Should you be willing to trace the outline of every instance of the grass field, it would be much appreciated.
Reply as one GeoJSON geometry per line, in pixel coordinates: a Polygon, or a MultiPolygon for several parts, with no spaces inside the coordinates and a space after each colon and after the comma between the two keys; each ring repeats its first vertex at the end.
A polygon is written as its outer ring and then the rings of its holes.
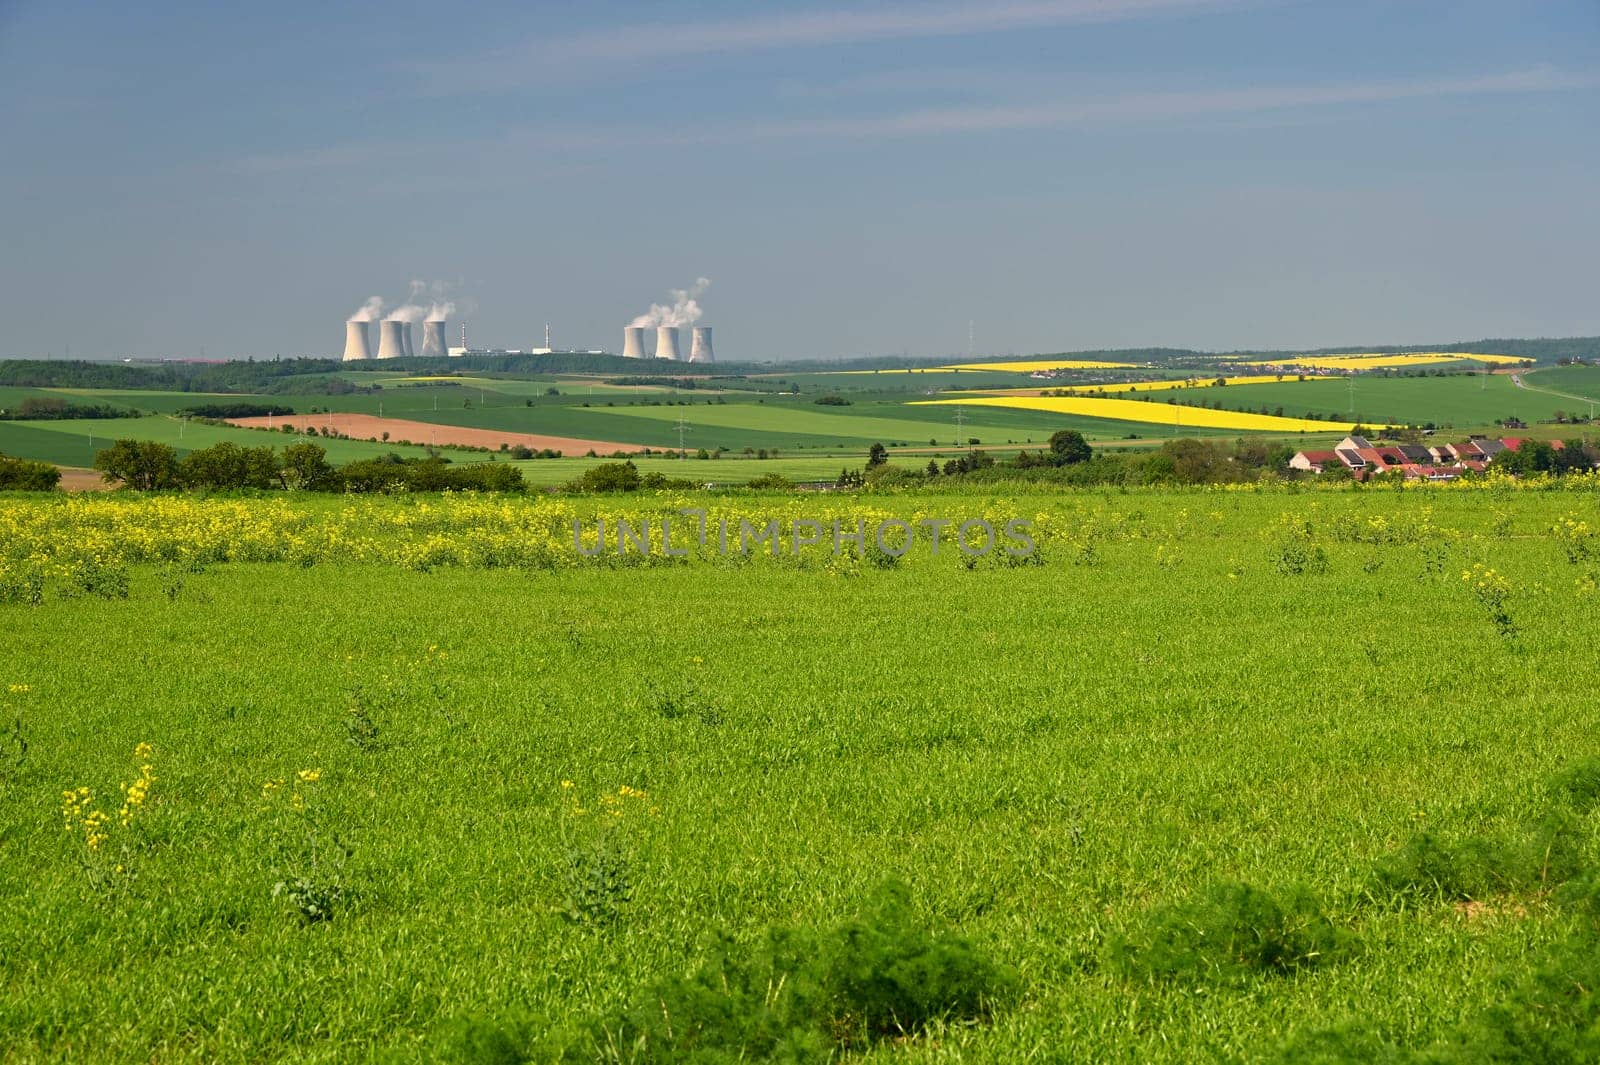
{"type": "MultiPolygon", "coordinates": [[[[1365,424],[1447,424],[1461,428],[1492,425],[1497,420],[1514,417],[1530,423],[1551,418],[1558,409],[1573,413],[1584,408],[1580,402],[1516,386],[1510,374],[1428,377],[1387,377],[1366,375],[1313,385],[1291,380],[1280,383],[1239,384],[1205,392],[1205,401],[1219,401],[1224,408],[1248,410],[1283,407],[1285,413],[1298,416],[1310,411],[1354,417],[1365,424]]],[[[1543,380],[1543,371],[1531,377],[1533,382],[1543,380]]]]}
{"type": "Polygon", "coordinates": [[[1291,417],[1267,415],[1233,410],[1220,410],[1144,400],[1074,396],[985,396],[960,399],[922,401],[922,405],[937,407],[960,404],[982,407],[1002,407],[1067,415],[1078,415],[1126,422],[1229,432],[1320,433],[1347,431],[1354,422],[1331,423],[1291,417]]]}
{"type": "MultiPolygon", "coordinates": [[[[670,479],[686,480],[701,484],[743,484],[754,478],[775,474],[796,481],[834,481],[845,467],[859,469],[862,457],[797,457],[785,456],[764,460],[727,455],[717,460],[662,458],[637,458],[631,459],[642,474],[658,473],[670,479]]],[[[569,483],[594,464],[593,460],[563,457],[558,459],[514,461],[510,464],[521,469],[527,482],[532,485],[553,485],[569,483]]],[[[961,449],[952,448],[945,454],[952,456],[964,453],[961,449]]],[[[915,457],[908,457],[907,462],[916,462],[915,457]]]]}
{"type": "Polygon", "coordinates": [[[1318,369],[1359,370],[1426,367],[1449,363],[1475,363],[1493,366],[1516,366],[1526,364],[1529,360],[1504,355],[1451,352],[1427,352],[1410,354],[1367,353],[1327,356],[1308,356],[1286,359],[1255,361],[1245,364],[1259,366],[1288,365],[1318,369]]]}
{"type": "MultiPolygon", "coordinates": [[[[1600,495],[1498,486],[1452,489],[711,498],[713,516],[1030,517],[1040,565],[932,556],[925,538],[896,566],[879,557],[577,559],[566,536],[570,518],[659,517],[695,500],[304,499],[0,499],[0,671],[0,1058],[19,1061],[516,1060],[576,1025],[567,1060],[615,1060],[589,1027],[633,1002],[662,1015],[661,980],[693,972],[731,936],[731,959],[753,958],[768,928],[824,929],[863,913],[859,942],[916,942],[866,903],[890,877],[907,885],[910,927],[948,930],[1012,975],[973,1016],[881,1040],[837,1014],[814,1037],[852,1036],[860,1062],[1275,1060],[1286,1043],[1344,1025],[1342,1061],[1373,1060],[1382,1046],[1447,1051],[1511,1023],[1574,1041],[1597,1009],[1591,982],[1541,1007],[1529,975],[1592,923],[1551,866],[1486,881],[1430,880],[1399,858],[1417,840],[1521,839],[1587,793],[1552,789],[1551,777],[1595,752],[1600,495]],[[1191,931],[1217,929],[1288,952],[1229,954],[1191,931]],[[1231,882],[1296,901],[1281,913],[1231,882]]],[[[713,978],[678,1027],[722,1009],[800,1009],[777,980],[740,993],[713,978]]],[[[1581,804],[1561,820],[1560,855],[1593,870],[1600,834],[1581,804]]],[[[636,1060],[684,1060],[657,1032],[636,1060]]]]}
{"type": "MultiPolygon", "coordinates": [[[[181,454],[227,440],[244,447],[269,446],[280,448],[299,439],[292,435],[187,422],[171,417],[153,416],[135,419],[100,419],[16,422],[0,421],[0,454],[69,466],[92,467],[94,454],[122,437],[157,441],[171,445],[181,454]]],[[[393,452],[413,457],[425,457],[426,449],[370,442],[318,438],[314,441],[325,449],[331,462],[342,463],[393,452]]]]}
{"type": "MultiPolygon", "coordinates": [[[[297,412],[357,413],[475,429],[613,442],[627,448],[781,452],[787,458],[806,458],[805,475],[859,463],[873,443],[909,448],[978,446],[1001,453],[1040,446],[1054,431],[1072,428],[1100,446],[1183,435],[1228,438],[1247,432],[1322,442],[1347,424],[1432,424],[1455,431],[1494,431],[1497,422],[1516,417],[1544,434],[1557,413],[1586,415],[1600,396],[1600,369],[1579,366],[1550,368],[1513,374],[1408,377],[1367,374],[1349,378],[1237,375],[1219,389],[1208,375],[1149,377],[1126,385],[1092,383],[1094,377],[1117,376],[1103,368],[1072,380],[1034,381],[1021,372],[940,370],[923,373],[802,373],[724,382],[727,388],[675,389],[607,385],[603,379],[551,374],[519,379],[483,375],[444,379],[348,372],[336,376],[383,389],[342,395],[220,396],[185,392],[0,388],[0,409],[34,396],[118,406],[165,415],[126,420],[0,422],[0,453],[72,466],[90,466],[95,450],[121,435],[170,443],[185,451],[225,439],[247,444],[284,441],[241,430],[181,424],[170,416],[182,408],[220,400],[292,407],[297,412]],[[1162,392],[1193,400],[1195,407],[1143,402],[1139,395],[1162,392]],[[1071,389],[1078,395],[1042,398],[1032,393],[1049,389],[1071,389]],[[1021,389],[1017,395],[985,394],[985,389],[1021,389]],[[803,394],[778,394],[770,389],[799,387],[803,394]],[[844,402],[818,404],[831,391],[844,402]]],[[[335,463],[396,450],[412,456],[422,452],[376,443],[324,442],[335,463]]],[[[537,484],[554,477],[554,468],[542,468],[537,484]]],[[[455,461],[477,461],[482,457],[458,452],[455,461]]]]}

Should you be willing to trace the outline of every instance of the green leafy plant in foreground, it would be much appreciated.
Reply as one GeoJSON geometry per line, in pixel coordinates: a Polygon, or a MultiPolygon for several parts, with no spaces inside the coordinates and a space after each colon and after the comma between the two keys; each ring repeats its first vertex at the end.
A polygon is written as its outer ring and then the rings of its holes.
{"type": "Polygon", "coordinates": [[[1349,936],[1331,922],[1313,893],[1295,886],[1277,895],[1244,883],[1218,883],[1194,898],[1155,909],[1142,928],[1114,940],[1109,947],[1112,966],[1133,977],[1230,983],[1258,974],[1278,974],[1322,964],[1345,948],[1349,936]]]}
{"type": "Polygon", "coordinates": [[[451,1047],[457,1060],[484,1062],[623,1060],[636,1063],[769,1061],[826,1062],[842,1049],[861,1049],[881,1039],[915,1036],[941,1021],[981,1021],[1017,990],[1017,976],[958,934],[928,930],[915,919],[905,885],[891,881],[874,894],[860,914],[825,930],[774,926],[755,945],[743,945],[727,932],[714,935],[704,962],[690,975],[661,979],[641,989],[626,1008],[595,1020],[583,1030],[558,1035],[540,1045],[515,1023],[464,1021],[452,1035],[451,1047]]]}

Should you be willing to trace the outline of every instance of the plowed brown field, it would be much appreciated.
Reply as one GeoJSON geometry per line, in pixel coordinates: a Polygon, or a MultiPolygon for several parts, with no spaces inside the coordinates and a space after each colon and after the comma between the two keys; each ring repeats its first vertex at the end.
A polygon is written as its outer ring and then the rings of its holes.
{"type": "Polygon", "coordinates": [[[558,450],[569,456],[580,456],[592,449],[601,456],[619,451],[632,452],[642,450],[642,445],[446,425],[353,413],[310,414],[229,419],[231,424],[251,428],[278,427],[288,423],[296,428],[328,428],[354,439],[381,440],[386,431],[390,443],[409,442],[416,445],[458,444],[498,449],[501,445],[558,450]]]}

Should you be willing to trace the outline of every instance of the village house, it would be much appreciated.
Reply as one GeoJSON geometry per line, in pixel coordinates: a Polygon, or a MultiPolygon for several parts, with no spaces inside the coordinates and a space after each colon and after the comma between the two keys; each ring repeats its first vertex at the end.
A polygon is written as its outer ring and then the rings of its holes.
{"type": "Polygon", "coordinates": [[[1520,438],[1496,440],[1479,437],[1460,443],[1425,446],[1417,444],[1393,444],[1375,445],[1363,436],[1349,435],[1329,450],[1298,451],[1289,461],[1289,469],[1316,474],[1341,466],[1358,479],[1364,480],[1376,475],[1399,471],[1407,478],[1434,481],[1452,480],[1469,471],[1482,472],[1499,453],[1515,450],[1524,441],[1520,438]]]}

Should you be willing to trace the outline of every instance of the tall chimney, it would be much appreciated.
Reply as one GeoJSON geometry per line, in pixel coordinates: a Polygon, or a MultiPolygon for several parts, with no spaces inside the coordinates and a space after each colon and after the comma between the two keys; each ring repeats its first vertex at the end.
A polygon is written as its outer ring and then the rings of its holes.
{"type": "Polygon", "coordinates": [[[413,346],[413,327],[411,321],[405,321],[402,325],[401,335],[404,349],[404,353],[406,357],[413,357],[415,353],[413,346]]]}
{"type": "Polygon", "coordinates": [[[679,328],[669,326],[663,326],[657,328],[657,341],[655,355],[658,359],[681,360],[681,355],[679,345],[679,328]]]}
{"type": "Polygon", "coordinates": [[[446,321],[441,320],[429,320],[424,322],[422,352],[422,357],[445,357],[448,353],[448,348],[445,331],[446,321]]]}
{"type": "Polygon", "coordinates": [[[388,359],[404,357],[405,351],[403,328],[405,323],[397,319],[383,319],[380,324],[378,359],[388,359]]]}
{"type": "Polygon", "coordinates": [[[367,321],[347,321],[347,335],[343,357],[343,361],[358,361],[372,359],[367,321]]]}
{"type": "Polygon", "coordinates": [[[624,344],[622,352],[623,357],[634,358],[646,358],[644,335],[646,330],[642,327],[631,326],[624,329],[624,344]]]}
{"type": "Polygon", "coordinates": [[[694,363],[700,362],[709,363],[714,362],[714,357],[712,343],[712,329],[708,326],[695,326],[692,331],[691,350],[689,362],[694,363]]]}

